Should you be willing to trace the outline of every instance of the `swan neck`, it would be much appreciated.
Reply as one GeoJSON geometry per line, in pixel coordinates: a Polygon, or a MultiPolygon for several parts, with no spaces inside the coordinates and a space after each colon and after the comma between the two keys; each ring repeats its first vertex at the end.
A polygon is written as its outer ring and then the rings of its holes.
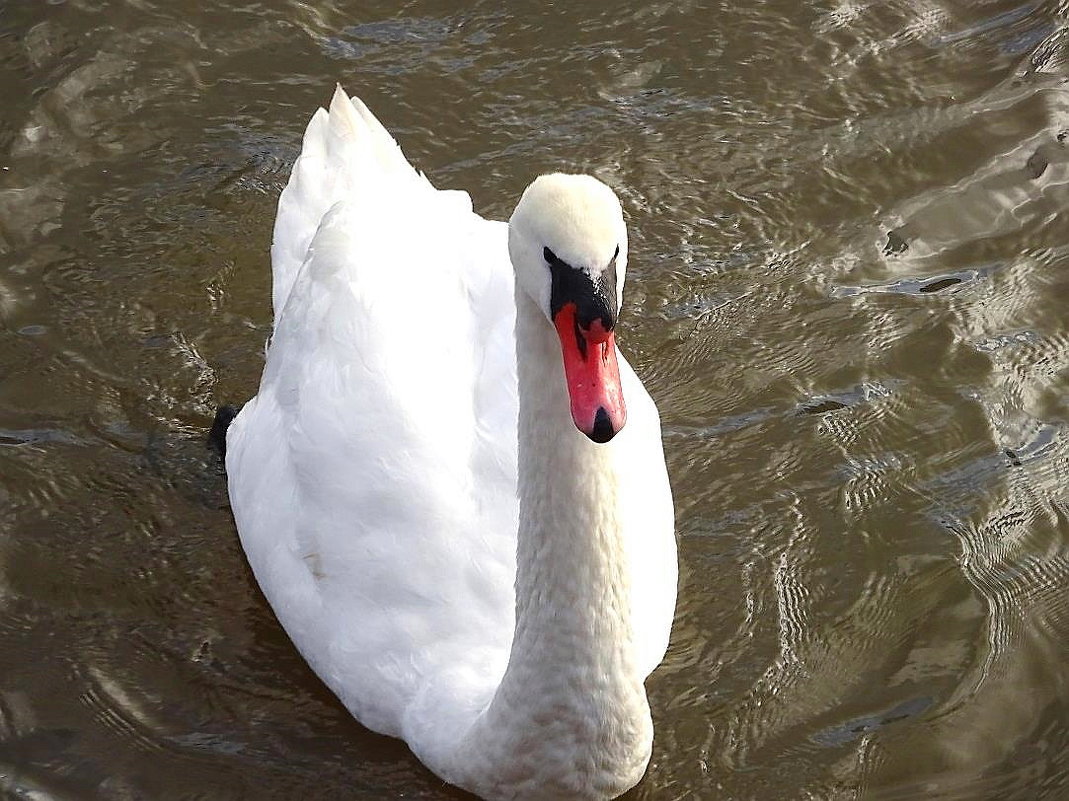
{"type": "Polygon", "coordinates": [[[652,725],[642,677],[635,661],[626,557],[621,541],[612,443],[596,445],[577,430],[571,418],[559,341],[544,315],[522,290],[517,289],[519,522],[517,552],[515,632],[508,665],[499,688],[475,728],[471,742],[489,759],[499,749],[530,756],[530,768],[539,778],[539,798],[612,798],[638,781],[648,764],[652,741],[652,725]]]}
{"type": "Polygon", "coordinates": [[[571,418],[558,336],[539,309],[519,291],[517,323],[519,398],[519,519],[516,586],[516,626],[512,663],[521,655],[533,659],[546,652],[546,644],[559,644],[565,651],[555,655],[565,662],[588,658],[604,670],[628,671],[632,638],[625,557],[621,541],[617,498],[618,491],[612,445],[594,444],[577,430],[571,418]]]}

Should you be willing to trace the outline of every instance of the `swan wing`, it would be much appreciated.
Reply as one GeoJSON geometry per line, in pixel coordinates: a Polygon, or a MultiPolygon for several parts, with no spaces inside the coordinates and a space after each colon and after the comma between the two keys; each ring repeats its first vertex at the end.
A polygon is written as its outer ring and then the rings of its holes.
{"type": "Polygon", "coordinates": [[[617,448],[617,470],[622,542],[627,555],[636,657],[641,675],[648,676],[661,662],[668,646],[676,599],[678,578],[677,550],[674,529],[674,508],[662,444],[659,414],[654,402],[626,359],[620,354],[618,358],[624,395],[628,408],[628,424],[610,445],[617,448]]]}
{"type": "Polygon", "coordinates": [[[407,163],[394,141],[362,104],[338,91],[329,109],[313,116],[290,181],[280,200],[272,253],[275,326],[259,391],[236,418],[228,434],[227,468],[233,512],[250,565],[281,623],[316,672],[367,727],[401,737],[405,711],[428,682],[453,681],[458,708],[474,708],[489,698],[504,671],[512,638],[516,519],[516,395],[513,278],[507,256],[506,227],[475,216],[466,193],[437,191],[407,163]]]}

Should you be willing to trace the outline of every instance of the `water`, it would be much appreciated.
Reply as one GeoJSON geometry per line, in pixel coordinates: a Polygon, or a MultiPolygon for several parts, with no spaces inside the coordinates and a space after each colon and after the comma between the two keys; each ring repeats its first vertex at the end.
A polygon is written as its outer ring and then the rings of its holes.
{"type": "Polygon", "coordinates": [[[248,572],[227,509],[223,476],[202,442],[216,405],[254,394],[270,320],[267,254],[274,208],[308,117],[340,81],[366,100],[438,186],[469,189],[480,212],[503,219],[532,175],[548,169],[589,170],[618,188],[633,232],[624,345],[660,406],[676,496],[683,582],[671,651],[648,685],[657,731],[653,765],[630,799],[1062,799],[1069,796],[1069,333],[1069,9],[1063,1],[961,0],[664,2],[606,7],[440,3],[216,3],[73,0],[6,4],[0,13],[0,797],[23,799],[457,798],[396,742],[366,733],[321,686],[284,637],[248,572]]]}

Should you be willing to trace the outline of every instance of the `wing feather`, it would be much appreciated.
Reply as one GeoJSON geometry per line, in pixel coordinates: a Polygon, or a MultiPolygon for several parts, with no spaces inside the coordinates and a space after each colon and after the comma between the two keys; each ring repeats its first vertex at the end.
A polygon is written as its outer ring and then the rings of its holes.
{"type": "Polygon", "coordinates": [[[309,663],[366,726],[399,736],[404,710],[421,687],[447,669],[456,675],[479,676],[483,686],[457,687],[458,694],[491,693],[504,669],[512,636],[516,505],[516,460],[514,436],[517,407],[513,329],[514,305],[504,226],[475,216],[466,193],[437,191],[405,161],[398,146],[362,104],[337,92],[328,111],[318,110],[309,124],[302,153],[280,200],[273,247],[275,327],[258,396],[243,409],[228,433],[228,469],[233,510],[248,558],[276,614],[309,663]]]}

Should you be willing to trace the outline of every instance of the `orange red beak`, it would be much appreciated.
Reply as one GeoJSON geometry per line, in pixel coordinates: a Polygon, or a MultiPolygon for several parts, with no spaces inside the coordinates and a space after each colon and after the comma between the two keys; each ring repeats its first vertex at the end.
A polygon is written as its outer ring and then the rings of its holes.
{"type": "Polygon", "coordinates": [[[577,428],[592,440],[599,443],[607,442],[622,429],[626,421],[626,412],[621,385],[613,330],[606,330],[600,318],[595,318],[585,330],[579,323],[576,304],[570,301],[560,307],[553,319],[560,340],[572,418],[577,428]]]}

